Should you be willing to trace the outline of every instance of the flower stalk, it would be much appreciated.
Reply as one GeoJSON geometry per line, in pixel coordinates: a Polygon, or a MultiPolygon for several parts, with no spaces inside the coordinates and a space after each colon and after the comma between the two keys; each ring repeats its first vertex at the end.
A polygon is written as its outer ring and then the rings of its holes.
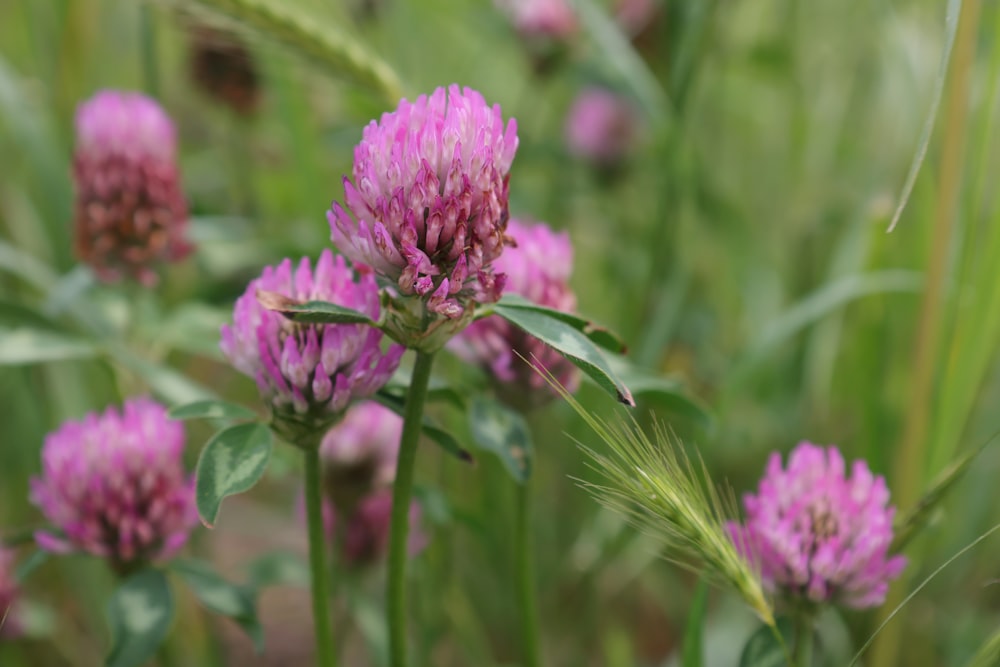
{"type": "Polygon", "coordinates": [[[305,499],[307,518],[309,550],[309,561],[311,573],[311,589],[317,658],[316,663],[322,667],[336,667],[337,661],[332,635],[332,625],[329,604],[330,579],[325,547],[325,534],[322,515],[322,494],[319,451],[317,446],[303,448],[305,463],[305,499]]]}
{"type": "Polygon", "coordinates": [[[526,667],[541,667],[540,656],[537,590],[533,558],[533,546],[531,516],[531,489],[528,479],[522,484],[516,486],[517,498],[515,534],[516,545],[516,570],[518,593],[518,599],[523,647],[523,660],[526,667]]]}
{"type": "Polygon", "coordinates": [[[407,603],[405,580],[410,524],[409,518],[416,453],[422,424],[423,412],[434,358],[434,354],[418,351],[407,396],[396,473],[393,488],[393,501],[390,526],[387,601],[388,614],[390,663],[392,667],[405,667],[407,663],[407,621],[406,617],[407,603]]]}

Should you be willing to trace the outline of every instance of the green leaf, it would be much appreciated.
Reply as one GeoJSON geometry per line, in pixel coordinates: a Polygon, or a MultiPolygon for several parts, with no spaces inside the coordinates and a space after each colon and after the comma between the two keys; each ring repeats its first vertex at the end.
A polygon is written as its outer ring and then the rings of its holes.
{"type": "Polygon", "coordinates": [[[376,324],[369,316],[361,312],[332,303],[321,301],[314,301],[300,302],[280,294],[262,290],[258,290],[256,296],[259,303],[266,309],[277,312],[292,321],[301,323],[322,324],[363,324],[372,325],[376,324]]]}
{"type": "Polygon", "coordinates": [[[97,356],[100,350],[95,343],[82,339],[39,329],[22,327],[13,329],[0,330],[0,365],[21,365],[75,359],[85,359],[97,356]]]}
{"type": "Polygon", "coordinates": [[[212,419],[256,419],[257,415],[251,410],[243,406],[219,400],[201,400],[171,408],[168,413],[169,418],[177,420],[212,419]]]}
{"type": "Polygon", "coordinates": [[[189,303],[180,306],[165,317],[156,330],[156,342],[170,348],[215,359],[222,359],[220,344],[220,327],[229,321],[232,316],[231,308],[226,310],[196,303],[189,303]]]}
{"type": "Polygon", "coordinates": [[[962,0],[948,0],[946,15],[945,42],[939,61],[930,105],[912,162],[902,189],[897,206],[893,214],[888,230],[892,233],[908,202],[921,167],[925,159],[936,122],[937,113],[942,98],[962,8],[962,0]]]}
{"type": "Polygon", "coordinates": [[[706,616],[708,597],[708,585],[705,579],[700,579],[697,586],[689,611],[682,647],[682,654],[681,663],[682,667],[703,667],[704,663],[703,650],[703,630],[706,616]]]}
{"type": "Polygon", "coordinates": [[[470,430],[474,440],[482,449],[491,452],[499,457],[508,471],[517,483],[523,484],[530,478],[532,470],[533,446],[529,428],[521,415],[496,401],[482,397],[476,397],[472,401],[468,415],[470,430]]]}
{"type": "Polygon", "coordinates": [[[49,559],[50,553],[44,550],[38,549],[32,553],[29,557],[20,562],[17,567],[14,574],[15,581],[22,583],[37,569],[49,559]]]}
{"type": "Polygon", "coordinates": [[[60,329],[59,324],[46,315],[30,307],[15,302],[0,300],[0,326],[13,328],[22,326],[34,329],[42,329],[52,331],[60,329]]]}
{"type": "MultiPolygon", "coordinates": [[[[422,425],[422,433],[438,445],[449,454],[466,463],[473,464],[475,460],[471,453],[463,447],[453,435],[436,425],[425,414],[422,425]]],[[[371,399],[388,408],[400,416],[404,416],[405,398],[388,391],[383,388],[371,399]]]]}
{"type": "Polygon", "coordinates": [[[113,645],[105,663],[106,667],[141,667],[152,657],[165,637],[170,626],[174,612],[174,604],[167,579],[163,572],[155,569],[146,569],[131,576],[115,591],[109,603],[108,612],[113,640],[113,645]]]}
{"type": "Polygon", "coordinates": [[[642,397],[655,402],[674,414],[689,418],[703,428],[711,427],[713,419],[708,407],[698,399],[687,392],[679,381],[670,377],[651,373],[637,366],[627,359],[619,356],[609,356],[608,361],[620,380],[629,388],[635,397],[642,397]]]}
{"type": "Polygon", "coordinates": [[[574,328],[562,321],[551,317],[539,311],[512,307],[497,304],[494,308],[494,312],[521,329],[549,345],[561,353],[619,401],[630,406],[635,405],[631,392],[617,377],[602,354],[588,338],[574,328]]]}
{"type": "Polygon", "coordinates": [[[309,586],[311,575],[308,566],[298,554],[280,551],[275,551],[263,555],[254,560],[248,567],[248,577],[249,583],[254,589],[258,590],[265,587],[279,585],[289,585],[303,588],[309,586]]]}
{"type": "Polygon", "coordinates": [[[129,368],[140,376],[150,387],[152,391],[168,403],[183,404],[200,400],[215,400],[216,396],[212,391],[170,367],[154,363],[135,355],[127,349],[122,347],[112,347],[109,351],[119,363],[129,368]]]}
{"type": "Polygon", "coordinates": [[[170,569],[182,577],[195,595],[207,608],[216,613],[230,617],[241,626],[251,639],[258,654],[264,650],[264,640],[263,629],[259,621],[252,591],[228,581],[221,576],[206,562],[194,560],[177,560],[170,564],[170,569]]]}
{"type": "Polygon", "coordinates": [[[589,320],[578,315],[538,305],[517,294],[510,293],[503,296],[496,305],[503,307],[518,308],[540,313],[561,321],[583,334],[595,344],[616,354],[625,354],[627,350],[627,345],[616,333],[589,320]]]}
{"type": "Polygon", "coordinates": [[[937,508],[949,492],[964,475],[978,455],[1000,435],[998,432],[977,449],[968,452],[945,468],[931,483],[929,487],[914,506],[899,514],[894,523],[894,538],[890,548],[890,553],[897,553],[903,550],[909,543],[927,525],[937,508]]]}
{"type": "Polygon", "coordinates": [[[790,620],[784,617],[777,617],[776,622],[777,629],[786,645],[784,647],[775,635],[775,629],[767,625],[761,625],[751,636],[744,647],[740,658],[739,667],[788,667],[788,647],[792,646],[793,626],[790,620]]]}
{"type": "Polygon", "coordinates": [[[270,430],[259,422],[232,426],[217,433],[205,446],[199,458],[196,470],[196,502],[199,514],[206,526],[213,527],[222,501],[225,497],[246,491],[255,485],[265,472],[271,453],[273,444],[270,430]]]}

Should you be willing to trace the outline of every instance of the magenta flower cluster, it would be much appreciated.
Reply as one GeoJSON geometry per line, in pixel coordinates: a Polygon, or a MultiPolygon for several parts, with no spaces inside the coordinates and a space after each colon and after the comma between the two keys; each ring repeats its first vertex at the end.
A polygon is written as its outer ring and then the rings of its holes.
{"type": "MultiPolygon", "coordinates": [[[[580,376],[575,366],[559,353],[536,338],[527,334],[500,317],[494,315],[474,322],[453,340],[451,347],[459,356],[486,369],[497,382],[502,397],[520,407],[532,407],[555,395],[534,366],[539,366],[551,374],[571,392],[579,386],[580,376]]],[[[571,313],[576,307],[576,298],[568,283],[572,271],[573,251],[568,234],[555,232],[543,223],[529,223],[511,219],[507,232],[513,243],[493,265],[508,276],[506,291],[521,296],[539,305],[571,313]]]]}
{"type": "Polygon", "coordinates": [[[455,320],[470,312],[475,302],[496,302],[503,287],[503,277],[494,275],[490,265],[503,251],[508,212],[508,176],[518,143],[515,120],[504,124],[499,106],[489,106],[478,92],[455,85],[411,102],[403,100],[396,111],[384,114],[379,123],[373,122],[364,130],[362,140],[355,150],[353,182],[344,177],[347,211],[334,201],[328,216],[335,245],[354,262],[366,265],[395,284],[401,295],[420,297],[429,312],[455,320]]]}
{"type": "Polygon", "coordinates": [[[84,551],[110,560],[114,566],[124,567],[135,562],[168,558],[184,545],[197,520],[192,479],[184,471],[182,460],[185,438],[182,423],[169,419],[164,407],[148,399],[139,398],[126,401],[121,410],[111,406],[102,414],[90,413],[81,420],[67,422],[46,437],[42,451],[42,475],[31,480],[31,498],[57,530],[37,532],[36,540],[42,548],[54,552],[84,551]]]}
{"type": "Polygon", "coordinates": [[[783,468],[780,453],[772,454],[757,494],[747,494],[744,498],[746,521],[742,526],[730,524],[733,539],[744,554],[760,567],[765,584],[784,595],[818,603],[829,601],[856,608],[875,607],[884,601],[889,581],[899,575],[906,563],[904,556],[888,554],[893,535],[894,508],[888,505],[889,495],[884,478],[873,475],[864,461],[855,461],[847,477],[844,458],[835,447],[824,448],[803,441],[790,454],[787,469],[783,468]]]}
{"type": "Polygon", "coordinates": [[[264,307],[258,298],[259,293],[270,292],[299,301],[319,300],[331,302],[366,314],[376,321],[379,316],[379,295],[374,276],[366,271],[357,276],[341,257],[325,250],[313,270],[309,258],[303,258],[295,268],[289,258],[275,267],[266,267],[260,277],[254,280],[235,304],[233,324],[223,326],[221,348],[235,368],[255,380],[262,395],[279,415],[310,416],[326,423],[344,412],[352,400],[370,396],[388,380],[398,365],[403,349],[392,345],[386,352],[381,349],[382,333],[376,328],[361,324],[300,324],[264,307]]]}
{"type": "Polygon", "coordinates": [[[77,255],[103,280],[112,281],[128,276],[150,285],[157,279],[154,267],[159,263],[176,261],[187,255],[192,248],[184,238],[187,225],[187,205],[182,192],[176,157],[176,133],[170,118],[154,100],[137,93],[102,91],[80,106],[76,115],[76,150],[74,158],[75,204],[75,239],[77,255]]]}

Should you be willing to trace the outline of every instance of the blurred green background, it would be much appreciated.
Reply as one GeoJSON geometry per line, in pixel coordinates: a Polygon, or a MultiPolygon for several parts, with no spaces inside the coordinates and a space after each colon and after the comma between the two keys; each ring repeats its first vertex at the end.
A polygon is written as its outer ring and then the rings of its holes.
{"type": "MultiPolygon", "coordinates": [[[[897,501],[908,507],[934,473],[1000,429],[1000,192],[997,188],[1000,6],[994,1],[662,0],[634,40],[619,30],[605,5],[581,1],[582,29],[543,65],[488,0],[389,0],[367,3],[297,0],[288,4],[318,32],[335,27],[394,69],[409,97],[455,82],[474,87],[519,121],[520,146],[511,177],[511,214],[545,221],[573,236],[579,310],[622,333],[640,366],[681,380],[713,413],[710,425],[686,419],[661,403],[640,401],[639,418],[656,411],[739,493],[754,487],[769,451],[786,451],[800,440],[835,444],[888,477],[897,501]],[[612,170],[594,168],[568,154],[562,126],[575,94],[588,84],[608,85],[640,109],[639,138],[627,160],[612,170]],[[924,148],[927,156],[895,232],[886,233],[911,166],[924,148]],[[934,106],[939,109],[927,142],[921,136],[934,106]]],[[[257,405],[253,382],[226,368],[216,345],[235,298],[264,265],[330,246],[324,210],[338,198],[363,126],[396,103],[320,57],[310,59],[261,30],[241,33],[260,77],[260,106],[249,116],[236,115],[199,91],[190,74],[191,26],[217,20],[209,2],[141,3],[116,0],[0,2],[0,465],[0,532],[14,542],[41,519],[26,497],[44,435],[66,420],[148,391],[175,405],[209,392],[257,405]],[[101,88],[142,89],[158,98],[177,123],[196,254],[168,271],[155,293],[97,287],[73,258],[71,162],[75,106],[101,88]]],[[[593,477],[572,441],[594,440],[564,405],[553,405],[535,418],[537,551],[546,663],[554,666],[661,667],[677,655],[696,581],[660,558],[657,545],[600,508],[573,480],[593,477]]],[[[516,665],[519,653],[511,581],[512,488],[501,465],[484,454],[471,471],[425,446],[417,474],[432,528],[432,544],[414,567],[417,653],[428,666],[516,665]]],[[[996,541],[984,543],[935,578],[890,626],[885,638],[904,652],[886,665],[961,665],[1000,624],[996,541]]],[[[3,666],[99,665],[108,644],[104,607],[113,583],[98,561],[74,556],[46,562],[25,585],[30,637],[0,644],[3,666]]],[[[267,590],[260,599],[269,650],[258,658],[233,623],[203,615],[192,599],[182,597],[164,665],[307,665],[311,645],[307,595],[288,584],[267,590]]],[[[303,551],[302,529],[293,521],[299,476],[293,456],[279,456],[264,484],[227,504],[218,530],[200,531],[191,548],[240,581],[249,562],[274,549],[303,551]]],[[[998,448],[986,449],[912,549],[904,590],[997,521],[998,448]]],[[[381,571],[353,581],[336,611],[348,665],[378,665],[381,627],[381,571]]],[[[706,665],[731,665],[756,620],[727,594],[712,593],[706,622],[706,665]]],[[[848,656],[871,634],[876,613],[848,613],[828,623],[848,656]]],[[[482,381],[454,360],[440,364],[436,374],[467,387],[482,381]]],[[[600,391],[585,385],[580,398],[598,413],[617,409],[600,391]]],[[[188,430],[192,466],[209,427],[193,423],[188,430]]],[[[465,439],[463,419],[443,409],[441,416],[465,439]]]]}

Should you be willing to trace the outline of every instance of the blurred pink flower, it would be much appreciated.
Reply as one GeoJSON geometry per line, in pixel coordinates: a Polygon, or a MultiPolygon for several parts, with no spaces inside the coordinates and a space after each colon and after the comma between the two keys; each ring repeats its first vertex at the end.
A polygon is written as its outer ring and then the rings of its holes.
{"type": "MultiPolygon", "coordinates": [[[[369,124],[355,150],[353,181],[344,178],[347,211],[334,201],[328,217],[335,245],[354,262],[368,265],[378,274],[393,282],[409,306],[400,306],[405,313],[390,311],[387,320],[397,339],[409,346],[417,346],[412,329],[426,335],[428,316],[459,320],[462,327],[477,303],[496,301],[503,286],[503,276],[494,276],[491,264],[503,251],[508,207],[508,176],[518,143],[515,120],[504,124],[499,105],[489,107],[478,92],[453,85],[410,103],[404,99],[396,110],[369,124]],[[407,318],[405,322],[395,322],[396,315],[407,318]]],[[[427,346],[441,346],[445,340],[437,340],[427,346]]]]}
{"type": "Polygon", "coordinates": [[[375,490],[390,487],[395,477],[399,445],[402,429],[402,419],[395,413],[375,402],[363,402],[350,408],[343,419],[326,434],[321,445],[320,452],[327,495],[339,509],[348,511],[354,508],[359,500],[375,490]]]}
{"type": "Polygon", "coordinates": [[[0,547],[0,639],[16,637],[20,632],[15,607],[18,596],[18,586],[15,580],[15,555],[13,550],[0,547]]]}
{"type": "Polygon", "coordinates": [[[637,34],[651,22],[659,8],[657,0],[616,0],[614,7],[614,13],[616,20],[626,34],[633,35],[637,34]]]}
{"type": "Polygon", "coordinates": [[[31,500],[54,526],[56,531],[40,531],[35,535],[39,546],[49,551],[63,553],[78,550],[109,559],[114,567],[124,567],[136,562],[167,559],[185,544],[197,520],[192,479],[185,474],[182,461],[185,437],[182,423],[168,419],[166,409],[148,398],[126,400],[121,411],[111,406],[102,414],[90,413],[80,421],[69,421],[47,436],[42,451],[42,476],[31,480],[31,500]]]}
{"type": "Polygon", "coordinates": [[[567,145],[570,153],[600,166],[613,166],[627,156],[634,146],[639,119],[634,107],[626,98],[604,88],[593,87],[582,90],[573,103],[568,115],[565,128],[567,145]]]}
{"type": "Polygon", "coordinates": [[[528,39],[546,38],[558,41],[567,39],[577,32],[579,25],[575,11],[568,0],[494,0],[495,5],[506,14],[517,31],[524,37],[528,39]]]}
{"type": "Polygon", "coordinates": [[[782,594],[815,602],[830,601],[857,608],[875,607],[884,601],[889,581],[899,575],[907,562],[903,556],[890,556],[888,552],[893,536],[892,525],[895,509],[888,505],[889,494],[883,477],[872,474],[864,461],[854,461],[850,477],[845,477],[845,461],[836,447],[823,448],[804,441],[791,452],[787,469],[783,469],[780,453],[772,454],[757,494],[744,495],[745,525],[729,524],[734,541],[747,557],[759,566],[766,585],[782,594]]]}
{"type": "MultiPolygon", "coordinates": [[[[357,566],[371,564],[382,559],[387,551],[388,547],[392,506],[392,494],[390,490],[384,490],[368,496],[360,502],[348,519],[340,552],[349,564],[357,566]]],[[[425,548],[428,542],[427,534],[422,530],[422,514],[420,505],[415,499],[410,502],[409,517],[410,528],[408,539],[408,551],[411,556],[416,556],[425,548]]],[[[332,535],[336,529],[337,515],[334,511],[328,527],[332,535]]]]}
{"type": "MultiPolygon", "coordinates": [[[[575,391],[580,381],[579,370],[559,353],[536,338],[525,333],[498,316],[493,315],[474,322],[453,341],[451,347],[461,358],[484,367],[497,382],[502,398],[522,409],[533,407],[554,396],[545,379],[533,367],[536,361],[570,391],[575,391]]],[[[527,223],[513,218],[508,224],[508,235],[514,242],[495,263],[495,267],[507,275],[506,292],[517,294],[539,305],[566,312],[573,312],[576,306],[576,298],[569,286],[573,260],[573,249],[567,232],[557,233],[543,223],[527,223]]]]}
{"type": "Polygon", "coordinates": [[[187,206],[182,190],[177,166],[175,129],[169,117],[155,101],[141,94],[107,90],[100,92],[79,106],[76,115],[76,149],[74,158],[75,206],[75,244],[79,259],[90,265],[103,281],[116,281],[127,275],[149,285],[157,281],[156,264],[181,260],[192,249],[184,237],[188,221],[187,206]]]}

